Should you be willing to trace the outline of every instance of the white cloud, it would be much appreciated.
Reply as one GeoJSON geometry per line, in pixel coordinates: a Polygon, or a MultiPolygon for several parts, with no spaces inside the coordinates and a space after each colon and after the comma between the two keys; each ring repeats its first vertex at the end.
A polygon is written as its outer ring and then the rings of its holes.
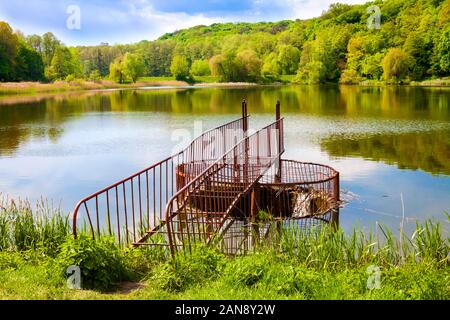
{"type": "Polygon", "coordinates": [[[192,12],[178,11],[176,7],[171,8],[170,12],[159,11],[152,5],[152,0],[124,0],[110,1],[98,0],[94,1],[78,0],[81,10],[82,28],[77,33],[66,29],[66,6],[73,3],[69,0],[63,0],[56,3],[52,1],[40,0],[27,1],[23,0],[17,0],[13,2],[0,2],[0,17],[10,22],[13,27],[20,29],[28,34],[35,33],[53,32],[67,44],[72,45],[85,44],[97,44],[101,42],[118,43],[127,43],[136,42],[144,39],[153,40],[165,33],[200,25],[208,25],[219,22],[238,22],[275,21],[283,19],[305,19],[318,16],[332,4],[337,1],[352,4],[366,2],[363,0],[253,0],[252,4],[243,6],[241,11],[234,7],[227,10],[223,3],[220,7],[222,11],[215,11],[215,5],[205,5],[205,11],[196,10],[192,12]]]}
{"type": "Polygon", "coordinates": [[[291,19],[308,19],[313,17],[317,17],[321,15],[323,11],[327,10],[331,4],[337,2],[347,4],[363,4],[369,1],[367,0],[337,0],[339,1],[331,0],[288,0],[280,2],[287,3],[291,10],[292,14],[291,19]]]}

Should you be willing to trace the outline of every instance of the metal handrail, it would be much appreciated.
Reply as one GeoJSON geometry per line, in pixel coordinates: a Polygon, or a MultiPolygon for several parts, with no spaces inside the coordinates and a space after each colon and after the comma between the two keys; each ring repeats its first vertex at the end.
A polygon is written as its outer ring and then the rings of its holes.
{"type": "MultiPolygon", "coordinates": [[[[163,220],[163,199],[168,199],[169,195],[179,188],[175,179],[174,169],[180,164],[197,160],[204,160],[204,143],[212,143],[211,138],[221,134],[224,138],[221,142],[214,141],[214,147],[226,148],[235,144],[234,140],[243,137],[243,129],[249,119],[245,113],[242,117],[206,131],[196,138],[183,150],[167,158],[114,183],[80,200],[74,208],[72,220],[72,231],[75,238],[77,234],[77,220],[81,207],[84,206],[87,217],[89,227],[94,238],[96,232],[98,237],[101,235],[100,206],[106,213],[107,222],[102,225],[107,227],[107,233],[114,235],[113,227],[115,219],[119,244],[122,240],[121,223],[125,223],[126,242],[129,243],[131,232],[133,243],[146,232],[157,225],[156,219],[163,220]],[[142,202],[142,197],[145,197],[144,202],[147,206],[147,221],[144,221],[142,202]],[[90,206],[94,206],[95,216],[91,217],[89,210],[89,202],[96,202],[90,206]],[[113,218],[111,214],[111,205],[115,204],[116,214],[113,218]],[[145,195],[142,195],[141,181],[145,181],[145,195]],[[131,190],[131,200],[127,195],[126,186],[131,190]],[[139,198],[135,199],[134,190],[137,186],[139,198]],[[119,201],[119,189],[122,189],[123,199],[119,201]],[[153,189],[150,195],[149,182],[152,182],[153,189]],[[233,130],[233,136],[227,134],[226,130],[233,130]],[[105,197],[103,207],[100,202],[103,196],[105,197]],[[110,201],[110,193],[113,193],[112,197],[116,201],[110,201]],[[151,221],[150,211],[153,211],[153,221],[151,221]],[[139,208],[139,215],[137,215],[135,206],[139,208]],[[131,204],[130,217],[127,211],[131,204]],[[132,223],[132,231],[127,225],[132,223]],[[159,214],[156,212],[159,204],[159,214]],[[149,203],[151,199],[154,207],[149,203]],[[139,219],[138,224],[135,219],[139,219]],[[159,196],[159,200],[155,199],[159,196]]],[[[212,161],[216,159],[208,159],[212,161]]]]}
{"type": "Polygon", "coordinates": [[[170,249],[173,255],[179,247],[190,248],[195,241],[209,242],[223,224],[234,204],[271,168],[274,163],[279,163],[281,155],[284,151],[283,128],[283,118],[282,118],[243,139],[210,165],[176,193],[172,197],[167,203],[165,211],[165,222],[170,249]],[[213,192],[213,199],[208,198],[207,192],[213,192]],[[275,136],[270,135],[275,131],[275,136]],[[273,146],[276,152],[272,151],[273,146]]]}

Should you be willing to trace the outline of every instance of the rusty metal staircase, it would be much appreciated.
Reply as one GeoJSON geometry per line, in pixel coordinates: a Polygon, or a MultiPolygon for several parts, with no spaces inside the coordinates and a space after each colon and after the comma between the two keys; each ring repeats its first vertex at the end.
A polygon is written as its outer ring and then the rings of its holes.
{"type": "Polygon", "coordinates": [[[242,106],[242,117],[206,132],[194,140],[187,148],[172,156],[111,185],[79,201],[73,212],[72,228],[75,238],[81,227],[95,238],[106,235],[115,237],[120,244],[140,246],[167,246],[174,255],[179,249],[189,249],[197,243],[210,243],[213,238],[226,231],[236,218],[248,215],[254,209],[248,198],[263,175],[271,174],[277,177],[281,155],[284,151],[283,132],[283,120],[279,115],[279,103],[277,103],[277,121],[248,136],[248,124],[247,105],[244,99],[242,106]]]}

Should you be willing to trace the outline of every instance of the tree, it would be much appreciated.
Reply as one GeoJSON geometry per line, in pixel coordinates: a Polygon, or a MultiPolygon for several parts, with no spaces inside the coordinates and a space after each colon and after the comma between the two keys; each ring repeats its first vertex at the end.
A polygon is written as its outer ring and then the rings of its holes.
{"type": "Polygon", "coordinates": [[[134,83],[137,81],[138,77],[142,76],[144,72],[145,68],[144,62],[142,58],[139,54],[131,53],[126,53],[123,59],[122,64],[121,66],[123,75],[128,78],[134,83]]]}
{"type": "Polygon", "coordinates": [[[27,81],[25,80],[39,81],[44,79],[44,65],[41,56],[32,48],[28,46],[25,42],[20,42],[19,49],[16,58],[16,66],[15,79],[19,81],[27,81]]]}
{"type": "Polygon", "coordinates": [[[121,84],[124,83],[125,79],[125,74],[124,76],[122,65],[123,57],[117,57],[110,65],[110,74],[109,72],[110,79],[116,82],[121,84]]]}
{"type": "Polygon", "coordinates": [[[42,40],[41,36],[37,35],[31,35],[26,38],[26,40],[27,44],[37,52],[40,54],[42,53],[42,40]]]}
{"type": "Polygon", "coordinates": [[[261,72],[262,76],[268,79],[275,80],[279,79],[280,73],[280,67],[278,61],[278,55],[274,52],[270,54],[264,59],[264,64],[263,64],[261,72]]]}
{"type": "Polygon", "coordinates": [[[357,71],[353,69],[347,69],[343,71],[340,78],[339,83],[344,84],[359,84],[359,83],[361,80],[359,75],[357,71]]]}
{"type": "Polygon", "coordinates": [[[292,45],[282,45],[278,47],[279,54],[278,55],[278,61],[281,68],[282,73],[290,75],[297,72],[300,59],[300,50],[292,45]]]}
{"type": "Polygon", "coordinates": [[[439,43],[437,47],[439,63],[440,69],[441,67],[442,72],[446,73],[450,73],[450,28],[449,26],[441,35],[439,43]]]}
{"type": "Polygon", "coordinates": [[[361,63],[360,70],[361,75],[369,79],[376,80],[380,80],[382,76],[383,72],[381,65],[384,55],[384,54],[380,52],[373,55],[368,55],[363,59],[361,63]]]}
{"type": "Polygon", "coordinates": [[[415,63],[411,69],[411,74],[413,79],[418,80],[422,79],[427,73],[430,68],[431,64],[430,65],[431,60],[430,58],[432,55],[432,44],[431,39],[427,39],[426,35],[418,31],[414,31],[410,32],[404,43],[403,48],[413,59],[414,57],[415,63]]]}
{"type": "Polygon", "coordinates": [[[143,57],[146,68],[145,73],[152,76],[166,76],[170,75],[170,66],[172,61],[174,49],[176,44],[174,40],[158,40],[156,41],[141,41],[137,46],[137,50],[143,57]]]}
{"type": "Polygon", "coordinates": [[[184,56],[176,55],[173,59],[170,68],[171,74],[178,80],[185,80],[189,78],[189,66],[187,60],[184,56]]]}
{"type": "Polygon", "coordinates": [[[304,68],[300,68],[295,79],[296,82],[312,84],[317,84],[326,82],[326,66],[320,61],[315,61],[315,60],[305,64],[304,68]]]}
{"type": "Polygon", "coordinates": [[[13,32],[11,28],[8,23],[4,22],[0,22],[0,81],[10,81],[14,80],[15,76],[15,60],[18,50],[19,46],[19,42],[17,36],[13,32]]]}
{"type": "Polygon", "coordinates": [[[236,74],[237,72],[236,67],[234,61],[236,56],[231,50],[222,54],[213,56],[209,62],[211,73],[214,76],[218,77],[220,82],[233,81],[237,78],[236,74]]]}
{"type": "Polygon", "coordinates": [[[242,51],[237,54],[234,62],[237,73],[237,77],[233,80],[240,81],[257,81],[260,79],[261,73],[262,62],[257,56],[256,52],[249,49],[247,49],[242,51]]]}
{"type": "Polygon", "coordinates": [[[208,60],[195,60],[192,64],[191,69],[190,71],[192,75],[197,76],[207,76],[211,74],[211,73],[208,60]]]}
{"type": "Polygon", "coordinates": [[[95,82],[99,82],[101,79],[101,75],[99,71],[97,70],[93,70],[95,71],[92,71],[89,75],[88,79],[91,81],[95,82]]]}
{"type": "Polygon", "coordinates": [[[356,36],[358,37],[353,37],[349,40],[347,48],[347,69],[351,69],[354,70],[359,71],[360,67],[361,67],[361,63],[364,58],[365,54],[366,54],[364,50],[364,38],[361,36],[356,36]]]}
{"type": "Polygon", "coordinates": [[[383,74],[385,80],[388,81],[395,80],[393,81],[401,80],[407,77],[409,73],[411,64],[413,66],[413,60],[410,55],[400,48],[391,48],[387,53],[382,62],[383,74]]]}
{"type": "Polygon", "coordinates": [[[82,74],[81,65],[79,61],[77,53],[75,48],[68,48],[64,46],[58,46],[55,51],[50,66],[45,68],[45,77],[52,81],[64,79],[69,76],[72,78],[80,77],[82,74]]]}
{"type": "Polygon", "coordinates": [[[47,32],[42,36],[42,40],[41,44],[42,48],[42,55],[43,61],[46,67],[50,66],[51,63],[54,55],[57,50],[61,45],[60,41],[50,32],[47,32]]]}

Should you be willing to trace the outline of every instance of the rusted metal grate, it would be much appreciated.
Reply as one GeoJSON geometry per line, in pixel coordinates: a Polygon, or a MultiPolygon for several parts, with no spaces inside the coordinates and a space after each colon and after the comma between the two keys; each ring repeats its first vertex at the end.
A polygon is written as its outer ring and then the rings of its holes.
{"type": "Polygon", "coordinates": [[[78,202],[73,212],[72,219],[72,230],[75,238],[80,227],[87,229],[95,239],[103,234],[114,236],[120,244],[130,244],[137,241],[150,231],[156,231],[160,229],[164,220],[164,212],[167,202],[180,188],[194,177],[199,175],[205,168],[244,137],[243,127],[248,118],[246,114],[240,118],[208,131],[197,138],[186,148],[178,153],[94,193],[78,202]],[[177,175],[175,171],[178,165],[189,163],[189,170],[192,174],[181,183],[176,180],[177,175]],[[194,165],[199,162],[202,165],[194,165]]]}
{"type": "Polygon", "coordinates": [[[244,99],[242,106],[242,117],[204,133],[182,151],[126,178],[83,199],[77,205],[73,214],[73,233],[75,237],[82,222],[95,239],[104,234],[114,236],[120,244],[140,246],[166,246],[174,256],[179,250],[188,251],[198,243],[209,244],[213,242],[219,245],[224,252],[232,255],[245,253],[274,238],[281,228],[291,225],[312,231],[314,225],[319,226],[324,223],[338,224],[339,204],[339,173],[329,166],[281,159],[284,149],[284,133],[283,120],[280,116],[280,103],[276,103],[276,121],[248,136],[248,124],[247,105],[244,99]]]}

